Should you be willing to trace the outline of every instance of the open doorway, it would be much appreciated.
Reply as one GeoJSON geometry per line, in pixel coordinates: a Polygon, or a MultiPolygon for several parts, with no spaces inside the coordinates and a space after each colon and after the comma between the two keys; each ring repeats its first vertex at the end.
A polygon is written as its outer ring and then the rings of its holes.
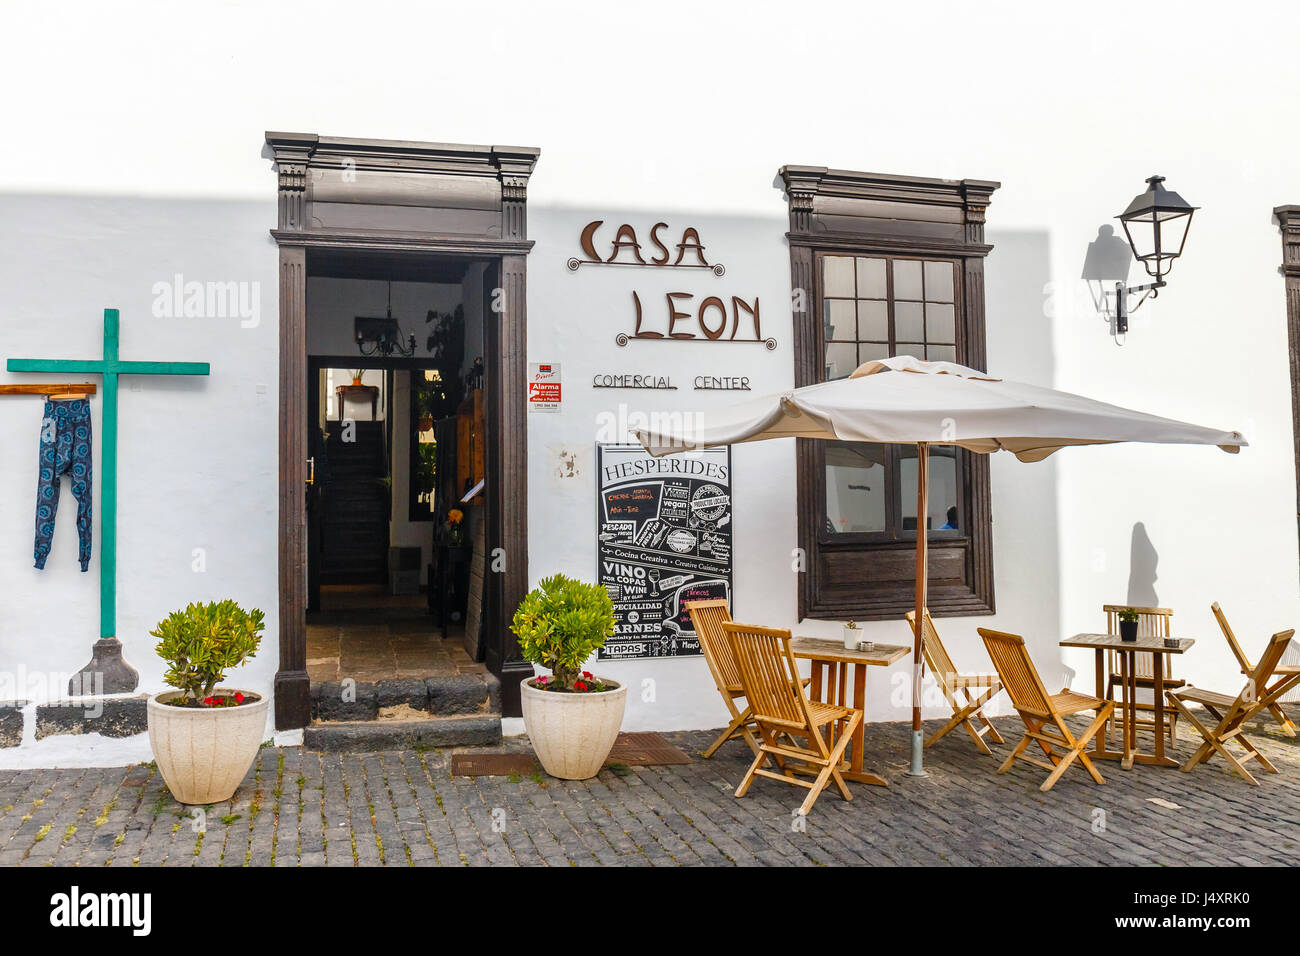
{"type": "Polygon", "coordinates": [[[307,673],[311,683],[425,678],[482,670],[477,632],[482,619],[483,581],[472,581],[475,547],[485,548],[488,496],[466,495],[485,479],[484,324],[486,285],[495,273],[491,261],[439,256],[392,256],[353,253],[309,256],[306,292],[307,399],[306,421],[310,482],[307,498],[307,673]],[[375,338],[377,328],[393,330],[392,336],[375,338]]]}
{"type": "MultiPolygon", "coordinates": [[[[306,494],[309,484],[312,402],[320,399],[308,371],[308,278],[344,278],[402,282],[439,282],[436,269],[452,263],[467,270],[457,278],[469,296],[475,284],[464,279],[471,267],[483,273],[480,315],[490,301],[491,321],[484,323],[484,498],[485,548],[494,558],[482,582],[482,627],[476,655],[499,680],[501,711],[507,717],[521,714],[520,683],[533,673],[508,628],[509,616],[528,592],[527,350],[527,260],[534,243],[527,237],[527,186],[540,151],[533,147],[489,146],[330,136],[307,132],[268,131],[265,144],[277,170],[275,238],[279,264],[279,397],[278,472],[279,664],[275,678],[275,726],[279,731],[309,726],[313,700],[307,668],[307,614],[309,595],[306,494]]],[[[327,367],[356,369],[357,343],[340,334],[327,367]]],[[[467,644],[474,629],[467,619],[467,644]]]]}

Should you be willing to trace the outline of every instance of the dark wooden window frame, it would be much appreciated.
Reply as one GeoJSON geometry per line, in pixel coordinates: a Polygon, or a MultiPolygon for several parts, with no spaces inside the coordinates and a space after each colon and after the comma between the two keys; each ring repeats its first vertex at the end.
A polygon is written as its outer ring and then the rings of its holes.
{"type": "Polygon", "coordinates": [[[488,548],[503,548],[504,566],[488,593],[484,625],[485,663],[501,680],[503,715],[520,715],[519,682],[531,672],[507,627],[508,617],[527,592],[526,263],[533,243],[527,239],[526,188],[540,150],[527,147],[483,146],[329,137],[306,133],[267,132],[266,141],[278,172],[278,218],[271,234],[279,248],[279,666],[274,680],[276,729],[304,728],[310,720],[310,694],[306,663],[307,556],[304,493],[307,474],[307,418],[306,287],[309,255],[331,252],[376,252],[396,257],[437,255],[491,261],[494,285],[503,289],[501,312],[485,329],[485,371],[488,431],[507,440],[488,442],[486,472],[501,479],[488,485],[488,548]]]}
{"type": "Polygon", "coordinates": [[[1281,270],[1284,278],[1286,303],[1293,420],[1293,440],[1297,487],[1297,523],[1300,528],[1300,205],[1277,206],[1273,211],[1282,232],[1283,256],[1281,270]]]}
{"type": "MultiPolygon", "coordinates": [[[[825,254],[933,257],[953,260],[958,266],[957,362],[986,371],[984,279],[984,259],[992,247],[984,241],[985,212],[999,183],[969,179],[957,181],[885,175],[808,166],[785,166],[779,171],[789,203],[789,243],[794,304],[796,387],[821,381],[824,351],[818,261],[825,254]]],[[[797,440],[798,542],[806,558],[806,569],[799,577],[798,604],[799,618],[896,619],[914,606],[914,534],[887,541],[854,540],[830,541],[822,533],[825,471],[821,442],[797,440]]],[[[937,616],[992,614],[995,609],[988,457],[960,450],[957,455],[964,488],[959,510],[966,526],[962,533],[931,536],[929,608],[937,616]]]]}

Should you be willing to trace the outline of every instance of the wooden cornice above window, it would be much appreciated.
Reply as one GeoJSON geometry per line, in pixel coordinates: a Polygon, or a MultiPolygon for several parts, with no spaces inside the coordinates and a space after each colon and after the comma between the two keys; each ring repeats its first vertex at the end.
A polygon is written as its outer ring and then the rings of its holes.
{"type": "Polygon", "coordinates": [[[527,251],[526,196],[528,181],[541,150],[528,147],[463,145],[320,136],[316,134],[269,132],[265,136],[278,170],[279,216],[275,237],[282,243],[310,237],[313,244],[363,247],[377,244],[372,234],[381,229],[386,235],[382,243],[386,248],[407,239],[427,249],[431,240],[448,246],[448,251],[483,251],[486,244],[496,252],[527,251]]]}
{"type": "Polygon", "coordinates": [[[992,248],[984,243],[985,212],[1000,182],[970,179],[948,180],[830,169],[825,167],[786,165],[779,170],[790,205],[790,230],[787,236],[792,244],[815,244],[822,248],[851,247],[861,250],[871,249],[877,239],[882,247],[937,254],[984,255],[992,248]]]}

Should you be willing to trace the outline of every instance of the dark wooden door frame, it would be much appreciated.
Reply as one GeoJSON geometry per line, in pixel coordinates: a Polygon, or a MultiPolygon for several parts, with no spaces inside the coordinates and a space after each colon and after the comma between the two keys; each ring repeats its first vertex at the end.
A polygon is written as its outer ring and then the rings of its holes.
{"type": "Polygon", "coordinates": [[[306,288],[309,255],[323,251],[383,254],[396,257],[437,255],[487,260],[500,270],[502,294],[484,329],[488,433],[487,470],[500,479],[489,483],[488,555],[499,554],[484,623],[487,665],[502,681],[503,714],[519,715],[519,681],[530,672],[507,628],[507,611],[516,605],[527,589],[526,258],[533,244],[526,238],[526,187],[540,150],[520,147],[473,146],[327,137],[312,134],[268,132],[265,136],[278,172],[278,221],[271,233],[279,248],[279,666],[274,681],[276,729],[304,728],[310,721],[310,695],[306,664],[307,553],[305,512],[307,411],[306,288]]]}

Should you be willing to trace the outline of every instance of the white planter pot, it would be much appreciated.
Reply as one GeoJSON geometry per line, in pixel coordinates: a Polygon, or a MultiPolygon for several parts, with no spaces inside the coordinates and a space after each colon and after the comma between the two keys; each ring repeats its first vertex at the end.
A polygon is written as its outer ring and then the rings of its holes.
{"type": "Polygon", "coordinates": [[[597,693],[568,693],[537,690],[524,680],[521,687],[522,711],[526,731],[543,769],[553,777],[577,780],[596,776],[613,747],[622,724],[626,703],[626,685],[620,685],[611,690],[597,693]]]}
{"type": "Polygon", "coordinates": [[[842,629],[844,648],[850,650],[855,650],[859,641],[864,639],[863,635],[864,633],[862,628],[852,629],[844,626],[842,629]]]}
{"type": "MultiPolygon", "coordinates": [[[[181,691],[171,691],[151,697],[147,704],[148,729],[151,747],[160,772],[173,797],[182,804],[203,805],[226,801],[232,796],[252,764],[263,741],[266,727],[269,697],[264,696],[255,703],[226,708],[195,708],[171,706],[164,702],[181,695],[181,691]]],[[[235,690],[218,688],[213,695],[234,694],[235,690]]]]}

